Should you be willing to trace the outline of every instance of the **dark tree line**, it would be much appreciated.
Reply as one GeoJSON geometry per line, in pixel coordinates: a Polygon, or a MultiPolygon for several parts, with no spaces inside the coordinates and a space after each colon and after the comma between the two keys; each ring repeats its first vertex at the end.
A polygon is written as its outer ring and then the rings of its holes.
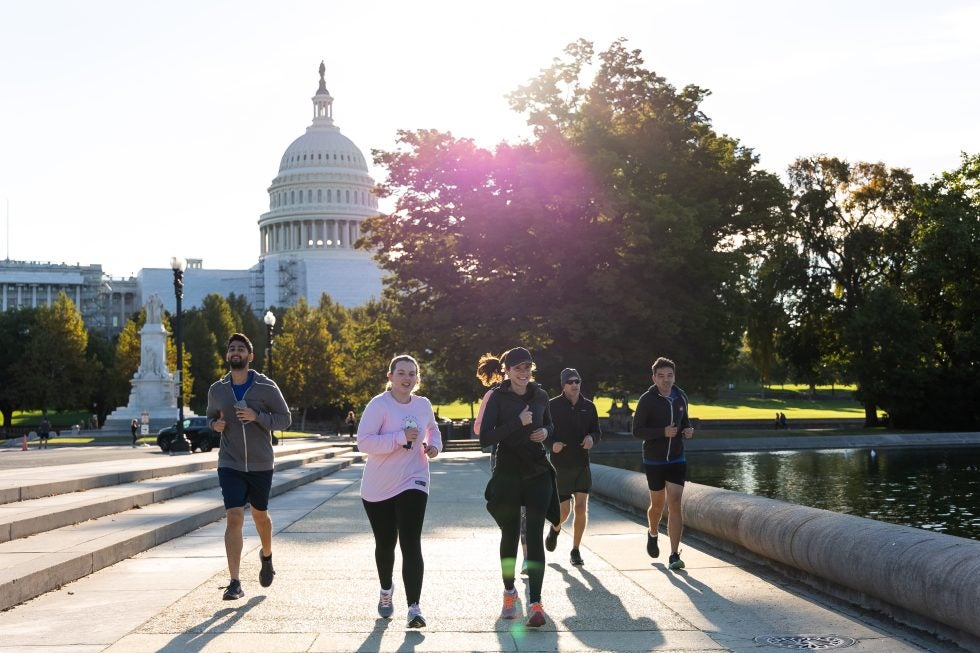
{"type": "Polygon", "coordinates": [[[645,67],[639,52],[618,41],[602,53],[580,40],[535,79],[511,95],[512,107],[526,114],[535,136],[527,142],[480,149],[471,140],[432,130],[399,133],[399,149],[374,154],[389,176],[378,192],[396,199],[393,212],[368,221],[362,243],[375,249],[379,263],[391,273],[386,289],[394,332],[431,363],[442,399],[478,397],[473,371],[478,356],[523,343],[536,351],[540,377],[551,386],[562,366],[573,365],[605,391],[643,387],[653,357],[666,354],[679,362],[682,385],[710,397],[742,353],[764,384],[783,374],[803,383],[855,382],[870,426],[883,408],[896,426],[948,428],[976,425],[978,341],[976,329],[978,238],[978,158],[964,155],[962,167],[926,184],[917,184],[906,170],[824,156],[797,160],[788,171],[788,184],[757,167],[757,156],[734,138],[716,133],[700,106],[708,91],[692,85],[679,90],[645,67]]]}
{"type": "MultiPolygon", "coordinates": [[[[422,362],[423,391],[435,401],[476,400],[482,393],[473,375],[479,355],[521,344],[534,350],[540,380],[555,389],[560,368],[577,367],[594,390],[643,390],[653,358],[662,354],[678,361],[681,386],[708,397],[745,366],[764,384],[786,380],[808,384],[855,383],[870,426],[884,409],[895,426],[944,429],[980,427],[980,331],[980,156],[963,154],[960,167],[920,184],[904,169],[825,156],[798,159],[788,170],[785,182],[758,167],[757,155],[733,137],[717,133],[700,107],[709,91],[692,85],[679,89],[645,67],[639,52],[618,41],[601,53],[582,40],[509,98],[534,129],[531,140],[488,148],[437,130],[400,131],[397,150],[374,153],[389,175],[377,193],[394,198],[394,211],[367,221],[360,245],[372,248],[388,275],[384,300],[348,310],[324,296],[316,307],[304,301],[277,314],[273,373],[299,418],[360,408],[382,388],[387,361],[394,353],[411,352],[422,362]]],[[[115,343],[85,331],[66,297],[56,307],[0,314],[0,408],[7,423],[13,410],[124,404],[139,360],[138,334],[144,315],[135,315],[115,343]]],[[[207,388],[223,371],[227,334],[244,330],[256,343],[256,369],[267,369],[265,327],[242,296],[212,296],[185,314],[185,392],[196,412],[203,410],[207,388]]]]}

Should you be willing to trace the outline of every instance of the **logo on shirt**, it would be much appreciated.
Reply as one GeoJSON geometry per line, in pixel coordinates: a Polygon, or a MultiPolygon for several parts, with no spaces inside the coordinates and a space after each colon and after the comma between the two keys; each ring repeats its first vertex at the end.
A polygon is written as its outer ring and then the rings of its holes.
{"type": "Polygon", "coordinates": [[[424,481],[418,480],[415,480],[414,483],[419,486],[425,487],[428,484],[424,481]]]}

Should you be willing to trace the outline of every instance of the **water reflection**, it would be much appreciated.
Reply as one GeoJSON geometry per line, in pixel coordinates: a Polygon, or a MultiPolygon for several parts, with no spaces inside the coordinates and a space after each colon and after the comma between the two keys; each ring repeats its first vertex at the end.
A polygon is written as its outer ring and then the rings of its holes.
{"type": "MultiPolygon", "coordinates": [[[[690,481],[786,501],[980,540],[980,447],[941,449],[865,449],[718,453],[688,452],[690,481]]],[[[635,454],[603,455],[593,455],[594,462],[640,471],[639,456],[635,454]]]]}

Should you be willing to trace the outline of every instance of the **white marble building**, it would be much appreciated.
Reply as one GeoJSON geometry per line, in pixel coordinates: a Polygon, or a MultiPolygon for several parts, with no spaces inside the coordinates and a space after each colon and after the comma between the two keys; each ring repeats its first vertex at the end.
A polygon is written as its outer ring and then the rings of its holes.
{"type": "MultiPolygon", "coordinates": [[[[210,293],[245,295],[258,315],[270,308],[287,308],[303,297],[314,306],[325,291],[336,302],[351,308],[381,295],[382,272],[367,251],[353,249],[364,220],[378,213],[377,201],[372,193],[373,183],[363,153],[333,122],[333,99],[326,87],[324,63],[320,63],[319,87],[313,97],[313,123],[286,149],[269,189],[269,210],[258,217],[258,264],[246,270],[205,269],[201,260],[190,260],[184,276],[184,308],[198,307],[210,293]]],[[[87,325],[118,332],[130,314],[143,306],[151,295],[158,294],[168,312],[176,310],[171,268],[144,268],[132,279],[108,279],[99,265],[84,266],[49,263],[6,261],[0,267],[0,310],[49,304],[48,292],[63,289],[78,304],[87,325]]],[[[240,223],[239,216],[224,216],[231,223],[240,223]]]]}

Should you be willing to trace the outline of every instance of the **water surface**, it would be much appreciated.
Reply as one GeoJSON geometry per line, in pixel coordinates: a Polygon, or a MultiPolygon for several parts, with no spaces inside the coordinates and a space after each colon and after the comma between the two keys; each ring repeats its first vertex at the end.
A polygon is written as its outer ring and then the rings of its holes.
{"type": "MultiPolygon", "coordinates": [[[[980,446],[939,449],[912,448],[820,450],[731,453],[691,452],[687,453],[689,481],[834,511],[980,540],[980,446]]],[[[592,454],[593,462],[640,472],[640,455],[636,454],[592,454]]]]}

